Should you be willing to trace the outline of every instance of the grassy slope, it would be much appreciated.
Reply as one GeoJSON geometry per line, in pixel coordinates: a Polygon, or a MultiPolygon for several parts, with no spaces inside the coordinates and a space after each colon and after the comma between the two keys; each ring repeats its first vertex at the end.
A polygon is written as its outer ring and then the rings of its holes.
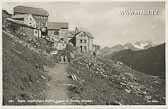
{"type": "Polygon", "coordinates": [[[157,76],[160,76],[161,78],[165,78],[165,44],[161,44],[161,45],[144,50],[137,51],[125,50],[119,52],[108,56],[107,57],[113,60],[118,60],[123,62],[124,63],[129,66],[132,65],[133,68],[139,71],[149,74],[157,76]]]}
{"type": "MultiPolygon", "coordinates": [[[[44,99],[45,95],[44,97],[43,91],[46,87],[46,84],[45,84],[48,78],[46,74],[44,72],[43,65],[47,65],[47,63],[51,61],[48,60],[44,57],[43,56],[31,51],[31,50],[17,43],[7,35],[3,33],[2,38],[3,36],[3,103],[4,105],[13,104],[20,104],[16,102],[12,103],[9,103],[8,100],[13,100],[22,99],[26,100],[27,99],[44,99]],[[45,78],[45,79],[43,78],[44,76],[45,78]]],[[[20,103],[23,104],[25,103],[20,103]]]]}
{"type": "Polygon", "coordinates": [[[78,87],[75,89],[71,91],[75,92],[71,94],[72,99],[87,100],[85,99],[92,100],[94,101],[91,103],[77,103],[80,104],[87,104],[110,105],[123,104],[127,105],[136,104],[165,104],[165,99],[164,101],[165,93],[165,81],[161,79],[152,77],[153,76],[145,74],[135,71],[135,69],[133,74],[130,73],[130,68],[124,65],[117,65],[110,61],[102,58],[99,58],[98,63],[102,64],[102,68],[104,69],[104,74],[109,76],[105,77],[101,76],[100,73],[96,74],[96,68],[93,68],[91,72],[87,69],[86,65],[87,59],[83,58],[76,61],[69,67],[68,71],[76,75],[78,79],[78,81],[76,81],[76,83],[78,87]],[[160,102],[156,103],[148,103],[147,100],[146,96],[151,96],[153,100],[157,100],[160,102]],[[130,94],[124,90],[127,89],[131,90],[130,94]],[[120,84],[123,83],[129,84],[127,86],[120,84]],[[135,89],[140,89],[140,91],[139,92],[135,89]],[[135,88],[131,88],[132,85],[135,88]],[[147,94],[146,94],[142,92],[147,92],[147,94]],[[154,83],[156,81],[159,83],[154,83]]]}

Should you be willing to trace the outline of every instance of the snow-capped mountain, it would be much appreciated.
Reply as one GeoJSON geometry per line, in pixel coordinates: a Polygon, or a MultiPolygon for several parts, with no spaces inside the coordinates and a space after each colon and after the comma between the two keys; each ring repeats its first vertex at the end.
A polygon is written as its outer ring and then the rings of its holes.
{"type": "Polygon", "coordinates": [[[154,75],[156,76],[156,75],[161,77],[165,77],[165,67],[164,69],[165,63],[165,43],[162,44],[158,45],[157,45],[147,49],[143,50],[133,51],[129,49],[123,50],[118,52],[114,54],[108,55],[108,58],[113,60],[117,60],[122,62],[128,65],[128,66],[133,65],[134,69],[135,69],[142,72],[154,75]]]}
{"type": "Polygon", "coordinates": [[[150,48],[154,46],[155,45],[151,42],[147,41],[138,41],[134,43],[127,43],[124,45],[125,49],[137,50],[141,50],[150,48]]]}
{"type": "Polygon", "coordinates": [[[135,51],[147,49],[152,47],[155,45],[151,42],[147,41],[136,41],[138,42],[131,43],[127,43],[123,45],[119,44],[112,47],[106,47],[102,48],[99,52],[99,55],[106,56],[114,53],[117,52],[127,49],[129,49],[135,51]]]}

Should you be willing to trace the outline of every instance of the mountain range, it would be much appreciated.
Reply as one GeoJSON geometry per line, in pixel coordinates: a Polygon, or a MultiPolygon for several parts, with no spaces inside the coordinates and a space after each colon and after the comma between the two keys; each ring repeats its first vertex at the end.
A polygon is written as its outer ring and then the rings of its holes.
{"type": "Polygon", "coordinates": [[[129,49],[124,50],[107,55],[105,56],[108,58],[112,60],[115,60],[120,61],[127,65],[132,67],[132,68],[142,72],[163,78],[165,77],[165,44],[166,43],[162,44],[146,49],[136,51],[129,49]]]}
{"type": "Polygon", "coordinates": [[[134,43],[128,43],[124,44],[124,48],[126,49],[130,49],[135,51],[140,50],[147,49],[154,46],[154,44],[152,42],[148,41],[138,41],[134,43]]]}
{"type": "Polygon", "coordinates": [[[152,42],[148,41],[136,41],[138,42],[131,43],[127,43],[123,45],[119,44],[112,47],[106,47],[102,48],[99,52],[100,55],[105,56],[109,55],[113,53],[118,52],[123,50],[128,49],[135,51],[147,49],[152,47],[155,46],[152,42]]]}

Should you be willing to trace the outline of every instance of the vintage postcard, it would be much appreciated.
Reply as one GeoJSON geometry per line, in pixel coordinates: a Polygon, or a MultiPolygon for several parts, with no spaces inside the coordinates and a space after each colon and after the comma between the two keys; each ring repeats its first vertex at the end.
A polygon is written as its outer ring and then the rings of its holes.
{"type": "Polygon", "coordinates": [[[150,106],[166,106],[166,83],[165,38],[165,1],[125,1],[105,1],[98,2],[94,1],[90,2],[76,1],[57,1],[41,2],[2,2],[2,62],[2,76],[3,106],[57,106],[61,105],[66,106],[95,106],[100,105],[104,106],[125,105],[137,106],[141,105],[150,106]]]}

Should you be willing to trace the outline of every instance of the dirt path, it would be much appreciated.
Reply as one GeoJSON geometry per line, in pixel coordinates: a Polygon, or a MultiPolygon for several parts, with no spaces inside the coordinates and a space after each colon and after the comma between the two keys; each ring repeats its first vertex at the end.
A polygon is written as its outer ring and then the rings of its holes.
{"type": "Polygon", "coordinates": [[[68,64],[54,64],[56,65],[52,68],[48,68],[46,70],[48,71],[48,75],[52,78],[51,79],[47,84],[49,87],[49,89],[47,91],[47,96],[46,100],[54,100],[58,102],[56,103],[48,103],[51,104],[66,104],[68,103],[62,102],[60,101],[63,100],[68,100],[69,98],[67,92],[68,94],[67,86],[68,88],[68,84],[70,84],[70,79],[66,77],[69,75],[67,74],[66,69],[68,66],[68,64]]]}

